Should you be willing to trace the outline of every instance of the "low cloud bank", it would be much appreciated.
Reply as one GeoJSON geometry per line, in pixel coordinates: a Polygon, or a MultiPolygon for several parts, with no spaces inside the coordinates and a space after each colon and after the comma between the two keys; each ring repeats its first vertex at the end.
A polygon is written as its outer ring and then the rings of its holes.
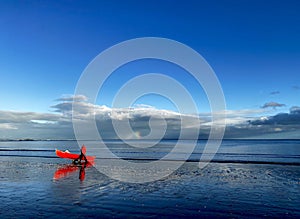
{"type": "MultiPolygon", "coordinates": [[[[211,121],[211,117],[210,113],[202,113],[198,115],[189,115],[167,110],[159,109],[149,106],[140,105],[132,108],[110,108],[106,106],[97,105],[87,102],[86,96],[71,96],[57,99],[58,103],[51,107],[52,113],[19,112],[11,111],[0,111],[0,139],[18,139],[22,138],[45,139],[74,139],[72,119],[82,124],[87,133],[87,140],[89,137],[89,127],[85,125],[90,121],[95,119],[97,127],[102,138],[107,139],[117,139],[118,136],[115,130],[114,124],[120,127],[124,127],[129,120],[130,129],[122,129],[122,136],[131,139],[147,138],[151,134],[151,129],[159,134],[163,130],[163,138],[168,139],[177,139],[181,133],[185,133],[182,137],[187,139],[193,137],[195,132],[200,128],[199,138],[207,138],[210,131],[211,121]],[[72,109],[72,103],[76,106],[72,109]]],[[[225,134],[225,138],[300,138],[300,107],[296,106],[292,107],[289,113],[281,113],[271,116],[258,117],[258,115],[266,112],[266,108],[285,106],[283,104],[271,102],[265,104],[263,108],[259,109],[235,110],[229,110],[220,113],[226,113],[227,117],[225,121],[227,125],[225,134]]],[[[221,125],[224,121],[215,121],[221,125]]]]}

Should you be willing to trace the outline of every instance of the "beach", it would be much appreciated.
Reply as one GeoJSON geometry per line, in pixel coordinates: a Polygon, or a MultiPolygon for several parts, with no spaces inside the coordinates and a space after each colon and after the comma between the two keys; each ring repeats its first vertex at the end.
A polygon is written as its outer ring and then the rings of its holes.
{"type": "Polygon", "coordinates": [[[202,0],[178,1],[104,0],[78,1],[2,1],[0,3],[0,69],[1,75],[0,100],[0,219],[55,218],[69,218],[228,218],[300,218],[300,40],[300,0],[279,1],[206,1],[202,0]]]}
{"type": "MultiPolygon", "coordinates": [[[[86,167],[84,180],[79,179],[80,168],[73,170],[64,176],[55,179],[55,173],[59,170],[70,166],[70,161],[57,158],[51,149],[53,142],[40,143],[36,142],[30,143],[9,143],[1,142],[0,171],[0,193],[1,209],[0,214],[1,218],[55,218],[60,217],[65,218],[69,217],[76,218],[89,217],[106,218],[110,217],[119,218],[129,217],[134,218],[151,218],[155,217],[168,218],[172,217],[179,218],[189,217],[226,218],[251,218],[258,217],[287,218],[300,218],[299,202],[300,198],[300,170],[299,165],[278,163],[272,164],[267,164],[239,162],[212,162],[202,169],[198,168],[198,162],[189,161],[169,176],[157,181],[140,184],[123,182],[112,179],[101,173],[94,167],[86,167]],[[25,146],[37,150],[36,152],[16,151],[25,146]],[[8,144],[16,145],[14,151],[8,151],[8,144]],[[38,151],[41,147],[45,149],[45,153],[38,151]]],[[[116,171],[112,161],[107,158],[107,165],[116,171]]],[[[54,142],[62,147],[67,142],[54,142]]]]}

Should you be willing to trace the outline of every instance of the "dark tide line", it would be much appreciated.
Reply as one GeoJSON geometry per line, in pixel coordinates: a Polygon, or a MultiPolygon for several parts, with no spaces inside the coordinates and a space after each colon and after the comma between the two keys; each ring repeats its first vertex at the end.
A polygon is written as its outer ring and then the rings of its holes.
{"type": "MultiPolygon", "coordinates": [[[[235,153],[216,153],[216,155],[229,156],[237,156],[241,157],[241,156],[245,157],[250,156],[265,156],[269,158],[300,158],[300,155],[281,154],[275,154],[257,153],[245,153],[241,154],[235,153]]],[[[147,154],[150,152],[144,151],[145,152],[137,151],[124,151],[126,152],[121,151],[117,151],[111,150],[116,154],[147,154]]],[[[157,154],[164,154],[169,151],[160,151],[158,152],[154,152],[157,154]]],[[[192,155],[200,155],[200,156],[204,153],[193,152],[192,155]]],[[[205,154],[209,155],[208,153],[205,154]]]]}
{"type": "Polygon", "coordinates": [[[0,151],[21,151],[36,152],[52,152],[55,150],[51,150],[39,149],[0,149],[0,151]]]}
{"type": "MultiPolygon", "coordinates": [[[[300,163],[296,162],[291,162],[265,161],[258,161],[234,160],[218,160],[214,159],[210,161],[206,160],[200,160],[200,161],[196,159],[189,159],[184,162],[195,162],[208,163],[206,162],[215,163],[230,163],[249,164],[265,164],[284,165],[289,165],[300,166],[300,163]]],[[[142,161],[157,161],[160,159],[144,158],[122,158],[123,160],[142,161]]],[[[167,159],[162,159],[159,161],[183,161],[185,160],[167,159]]],[[[100,158],[103,159],[116,159],[114,158],[100,158]]]]}
{"type": "MultiPolygon", "coordinates": [[[[215,163],[226,163],[231,164],[229,163],[240,164],[256,164],[267,165],[265,164],[278,165],[296,166],[300,166],[300,162],[291,162],[265,161],[261,161],[241,160],[218,160],[214,159],[210,161],[206,160],[201,160],[201,161],[194,159],[189,159],[184,162],[188,162],[215,163]]],[[[56,158],[58,159],[60,157],[54,156],[44,156],[24,155],[0,155],[0,157],[15,157],[34,158],[56,158]]],[[[119,158],[121,159],[131,161],[146,161],[148,162],[153,161],[157,161],[160,159],[146,158],[119,158]]],[[[159,161],[172,161],[177,162],[175,161],[181,162],[185,160],[173,159],[162,159],[159,161]]],[[[100,159],[105,160],[116,160],[116,158],[97,158],[96,160],[100,159]]]]}
{"type": "Polygon", "coordinates": [[[29,155],[1,155],[0,153],[0,157],[17,157],[32,158],[60,158],[56,156],[46,156],[42,155],[44,156],[29,155]]]}

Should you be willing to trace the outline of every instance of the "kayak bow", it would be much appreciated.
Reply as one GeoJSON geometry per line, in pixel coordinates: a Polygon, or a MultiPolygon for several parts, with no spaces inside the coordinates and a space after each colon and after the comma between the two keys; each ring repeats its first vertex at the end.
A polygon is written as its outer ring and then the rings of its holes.
{"type": "MultiPolygon", "coordinates": [[[[56,151],[55,151],[57,156],[61,158],[70,159],[74,160],[79,158],[80,154],[74,154],[67,151],[63,151],[56,149],[56,151]]],[[[93,162],[95,160],[96,156],[86,156],[86,157],[89,163],[90,161],[90,163],[93,162]]]]}

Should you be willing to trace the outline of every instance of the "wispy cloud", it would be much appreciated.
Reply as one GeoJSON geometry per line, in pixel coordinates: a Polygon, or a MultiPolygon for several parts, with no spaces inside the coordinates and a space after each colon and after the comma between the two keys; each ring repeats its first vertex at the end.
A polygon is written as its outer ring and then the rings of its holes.
{"type": "Polygon", "coordinates": [[[263,108],[270,108],[277,109],[275,108],[280,107],[287,106],[285,104],[274,102],[267,102],[269,103],[265,103],[262,107],[263,108]]]}
{"type": "Polygon", "coordinates": [[[291,87],[295,90],[300,90],[300,86],[296,85],[295,85],[291,87]]]}
{"type": "Polygon", "coordinates": [[[269,95],[275,95],[280,94],[280,91],[274,91],[269,93],[271,94],[269,95]]]}
{"type": "Polygon", "coordinates": [[[75,95],[77,96],[71,95],[65,95],[62,97],[55,100],[58,101],[64,101],[62,102],[67,101],[77,101],[81,102],[84,101],[88,101],[88,98],[86,96],[82,95],[75,95]]]}

